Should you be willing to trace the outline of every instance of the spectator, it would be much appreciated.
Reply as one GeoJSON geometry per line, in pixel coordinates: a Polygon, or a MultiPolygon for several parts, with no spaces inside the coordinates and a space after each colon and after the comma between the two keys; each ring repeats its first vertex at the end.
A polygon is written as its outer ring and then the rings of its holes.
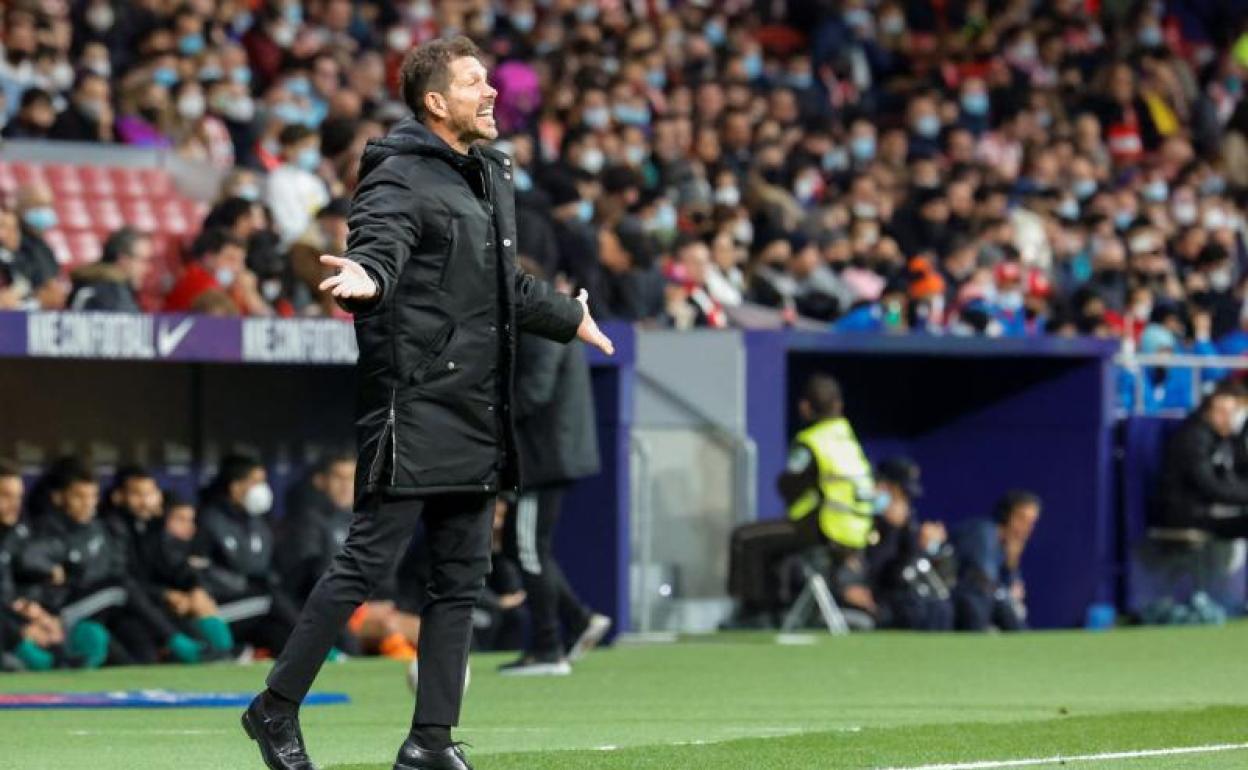
{"type": "Polygon", "coordinates": [[[230,300],[236,313],[247,315],[269,315],[272,311],[260,296],[255,275],[245,267],[244,243],[222,228],[207,229],[197,237],[191,248],[192,261],[185,267],[181,276],[165,299],[164,309],[168,312],[191,312],[206,298],[216,304],[218,296],[225,296],[230,300]]]}
{"type": "Polygon", "coordinates": [[[291,247],[289,261],[295,284],[291,292],[293,309],[300,314],[317,314],[336,317],[345,315],[332,298],[318,289],[320,283],[328,276],[325,266],[318,260],[322,254],[344,255],[346,251],[350,202],[347,198],[335,198],[319,211],[315,222],[291,247]]]}
{"type": "Polygon", "coordinates": [[[152,245],[150,237],[130,227],[122,227],[107,238],[99,262],[78,267],[71,274],[73,287],[68,303],[69,309],[136,313],[141,311],[138,295],[151,269],[152,245]]]}
{"type": "Polygon", "coordinates": [[[287,497],[286,513],[276,530],[283,545],[276,557],[283,583],[296,603],[302,603],[345,540],[354,505],[355,457],[347,455],[332,457],[320,462],[306,480],[291,487],[287,497]]]}
{"type": "Polygon", "coordinates": [[[15,117],[4,127],[3,136],[10,139],[47,139],[56,119],[56,115],[50,93],[38,88],[29,88],[22,92],[20,106],[15,117]]]}
{"type": "Polygon", "coordinates": [[[43,183],[30,183],[18,189],[17,209],[20,219],[21,239],[15,262],[15,269],[30,288],[30,298],[37,308],[51,310],[63,308],[67,297],[67,283],[60,277],[60,267],[52,250],[44,238],[47,232],[57,226],[58,219],[51,190],[43,183]]]}
{"type": "Polygon", "coordinates": [[[202,574],[203,585],[218,604],[236,639],[268,650],[273,654],[279,654],[296,622],[297,611],[282,585],[275,565],[274,538],[268,519],[273,503],[273,493],[267,482],[264,467],[255,459],[240,455],[231,455],[222,459],[217,476],[205,491],[200,509],[199,526],[210,565],[202,574]]]}
{"type": "Polygon", "coordinates": [[[19,253],[21,241],[21,230],[16,212],[0,207],[0,309],[7,310],[20,309],[30,292],[30,285],[19,261],[19,253]]]}
{"type": "Polygon", "coordinates": [[[1172,437],[1167,448],[1160,481],[1160,505],[1156,513],[1156,524],[1166,527],[1202,529],[1219,537],[1236,538],[1248,536],[1248,478],[1242,475],[1243,467],[1236,462],[1243,456],[1236,442],[1245,422],[1244,391],[1237,383],[1225,383],[1203,400],[1198,410],[1189,417],[1172,437]]]}
{"type": "Polygon", "coordinates": [[[956,626],[959,630],[984,631],[994,627],[1003,631],[1023,630],[1026,626],[1026,590],[1021,574],[1021,558],[1040,515],[1041,505],[1039,498],[1031,492],[1016,490],[1007,493],[997,502],[992,519],[977,519],[966,522],[957,529],[952,542],[958,561],[957,585],[954,591],[956,626]]]}
{"type": "Polygon", "coordinates": [[[265,198],[273,213],[275,227],[280,239],[280,248],[287,248],[312,225],[314,214],[329,202],[329,195],[324,183],[316,173],[321,166],[320,143],[316,133],[302,125],[290,125],[283,129],[279,138],[281,149],[281,165],[271,172],[267,181],[265,198]]]}
{"type": "Polygon", "coordinates": [[[82,142],[112,142],[114,138],[114,124],[111,97],[111,87],[107,76],[89,70],[80,74],[68,105],[57,117],[48,135],[51,139],[82,142]]]}
{"type": "Polygon", "coordinates": [[[130,85],[123,94],[120,113],[116,123],[116,136],[123,143],[144,148],[167,148],[171,146],[175,112],[170,100],[168,87],[176,83],[176,73],[164,76],[165,72],[174,73],[170,67],[155,69],[151,80],[139,81],[130,85]]]}

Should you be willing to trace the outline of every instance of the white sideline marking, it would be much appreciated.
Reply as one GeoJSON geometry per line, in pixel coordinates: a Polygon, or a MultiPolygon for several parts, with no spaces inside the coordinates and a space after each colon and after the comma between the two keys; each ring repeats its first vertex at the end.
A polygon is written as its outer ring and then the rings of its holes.
{"type": "Polygon", "coordinates": [[[1248,742],[1235,744],[1221,744],[1148,750],[1128,751],[1081,755],[1058,756],[1028,759],[938,764],[904,767],[885,768],[884,770],[989,770],[1000,768],[1028,767],[1064,764],[1074,762],[1095,762],[1194,754],[1215,753],[1248,749],[1248,742]]]}

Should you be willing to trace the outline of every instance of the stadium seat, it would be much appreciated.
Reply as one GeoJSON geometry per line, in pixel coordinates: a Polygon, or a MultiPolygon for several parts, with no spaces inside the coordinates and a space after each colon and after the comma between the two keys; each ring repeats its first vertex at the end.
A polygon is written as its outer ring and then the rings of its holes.
{"type": "Polygon", "coordinates": [[[44,166],[45,176],[54,193],[58,196],[81,196],[84,190],[84,186],[80,178],[76,167],[68,164],[55,163],[44,166]]]}

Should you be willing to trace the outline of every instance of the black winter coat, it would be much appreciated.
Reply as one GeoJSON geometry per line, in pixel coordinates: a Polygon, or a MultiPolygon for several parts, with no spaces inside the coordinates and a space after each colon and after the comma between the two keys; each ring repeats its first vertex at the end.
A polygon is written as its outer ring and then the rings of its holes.
{"type": "Polygon", "coordinates": [[[215,500],[204,505],[198,517],[197,550],[202,550],[211,563],[200,575],[204,588],[219,602],[230,601],[251,595],[266,593],[276,588],[278,580],[274,565],[274,538],[267,516],[252,516],[224,500],[215,500]]]}
{"type": "Polygon", "coordinates": [[[66,583],[57,587],[46,581],[34,597],[49,608],[58,609],[65,604],[104,587],[130,584],[126,568],[126,545],[115,538],[99,517],[84,523],[75,522],[60,511],[52,511],[39,520],[33,539],[20,558],[20,571],[30,574],[40,574],[50,577],[53,568],[59,564],[66,572],[66,583]]]}
{"type": "Polygon", "coordinates": [[[1220,437],[1198,414],[1188,418],[1171,438],[1167,448],[1160,483],[1160,525],[1174,527],[1199,527],[1210,515],[1210,507],[1215,504],[1248,506],[1248,481],[1236,471],[1237,452],[1234,439],[1220,437]]]}
{"type": "Polygon", "coordinates": [[[524,333],[519,340],[516,395],[516,409],[521,461],[525,471],[525,487],[568,482],[598,473],[600,466],[594,407],[590,382],[590,372],[583,345],[579,342],[563,345],[524,333]]]}
{"type": "Polygon", "coordinates": [[[379,284],[381,298],[356,311],[355,326],[359,350],[356,428],[359,450],[356,495],[414,496],[452,492],[492,493],[519,485],[519,471],[511,406],[516,333],[522,329],[565,343],[574,337],[583,315],[580,304],[516,268],[516,226],[511,158],[480,145],[465,155],[456,152],[410,116],[365,149],[350,219],[347,257],[360,263],[379,284]]]}

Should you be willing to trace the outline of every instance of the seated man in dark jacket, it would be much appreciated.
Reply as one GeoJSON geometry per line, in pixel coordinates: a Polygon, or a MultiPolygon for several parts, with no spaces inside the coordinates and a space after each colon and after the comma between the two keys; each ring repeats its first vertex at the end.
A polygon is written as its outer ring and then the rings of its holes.
{"type": "Polygon", "coordinates": [[[203,585],[220,606],[221,617],[230,622],[235,639],[278,653],[284,646],[297,618],[297,611],[281,584],[274,561],[274,537],[268,518],[273,502],[273,493],[267,482],[264,466],[256,459],[240,455],[231,455],[222,460],[217,476],[206,491],[199,518],[199,528],[210,565],[202,573],[203,585]]]}
{"type": "Polygon", "coordinates": [[[1220,537],[1237,538],[1248,536],[1248,479],[1241,474],[1236,462],[1242,453],[1238,450],[1235,437],[1242,425],[1244,388],[1236,383],[1224,383],[1214,391],[1174,434],[1168,445],[1160,481],[1160,504],[1156,512],[1156,524],[1166,527],[1202,529],[1220,537]]]}
{"type": "Polygon", "coordinates": [[[152,243],[150,237],[129,226],[125,226],[111,234],[104,245],[100,260],[96,263],[85,264],[75,269],[71,275],[73,287],[68,305],[70,309],[137,313],[141,311],[137,295],[147,277],[152,262],[152,243]]]}
{"type": "Polygon", "coordinates": [[[92,71],[84,71],[79,74],[70,103],[56,119],[47,138],[66,141],[89,142],[112,142],[114,138],[113,131],[113,114],[111,105],[109,80],[92,71]]]}
{"type": "Polygon", "coordinates": [[[21,519],[21,508],[24,491],[23,479],[16,467],[0,460],[0,671],[6,665],[2,655],[12,655],[25,670],[43,670],[53,667],[61,653],[60,646],[64,641],[63,629],[59,620],[27,597],[18,582],[17,563],[32,535],[21,519]]]}
{"type": "Polygon", "coordinates": [[[1014,489],[1005,494],[997,504],[992,518],[976,519],[966,522],[954,533],[953,544],[958,561],[958,579],[954,594],[956,625],[959,630],[984,631],[992,627],[1005,631],[1023,630],[1026,626],[1025,590],[1021,574],[1021,557],[1040,515],[1041,501],[1034,493],[1014,489]]]}
{"type": "Polygon", "coordinates": [[[38,521],[33,542],[21,553],[21,568],[28,574],[42,576],[37,597],[48,608],[57,611],[70,631],[71,641],[81,621],[94,621],[105,627],[115,640],[108,657],[120,663],[151,663],[159,659],[161,649],[166,647],[173,658],[182,662],[199,661],[200,645],[178,629],[127,573],[125,544],[118,541],[95,515],[100,493],[97,482],[88,467],[77,465],[64,467],[51,485],[53,510],[38,521]]]}

